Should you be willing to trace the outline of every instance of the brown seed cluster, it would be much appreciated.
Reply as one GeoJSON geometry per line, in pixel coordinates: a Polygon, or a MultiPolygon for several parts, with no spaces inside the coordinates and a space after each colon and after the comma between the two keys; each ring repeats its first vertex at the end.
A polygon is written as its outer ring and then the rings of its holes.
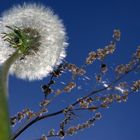
{"type": "Polygon", "coordinates": [[[114,53],[116,47],[116,43],[114,42],[110,42],[110,44],[104,48],[102,49],[97,49],[96,53],[95,51],[90,52],[87,58],[86,59],[86,64],[92,64],[95,60],[100,59],[98,60],[102,60],[108,55],[114,53]]]}
{"type": "Polygon", "coordinates": [[[115,29],[113,32],[113,39],[116,41],[111,41],[109,45],[105,46],[106,47],[102,49],[98,49],[95,53],[95,51],[90,52],[87,58],[86,59],[86,64],[92,64],[96,59],[103,60],[107,55],[112,54],[113,54],[116,48],[116,43],[115,42],[120,40],[121,34],[120,30],[119,29],[115,29]]]}
{"type": "Polygon", "coordinates": [[[137,59],[140,59],[140,46],[139,46],[136,51],[135,56],[137,59]]]}
{"type": "Polygon", "coordinates": [[[89,108],[89,106],[93,101],[94,100],[90,97],[85,98],[87,99],[78,99],[79,104],[81,108],[89,108]]]}
{"type": "Polygon", "coordinates": [[[83,69],[78,67],[74,64],[70,64],[72,63],[68,64],[66,65],[68,66],[66,66],[69,71],[71,71],[73,75],[83,75],[87,72],[83,69]]]}
{"type": "Polygon", "coordinates": [[[140,80],[136,80],[138,81],[135,81],[131,87],[132,91],[138,92],[140,88],[140,80]]]}
{"type": "Polygon", "coordinates": [[[34,112],[27,108],[27,109],[22,110],[24,111],[19,112],[14,116],[10,118],[10,122],[13,127],[16,123],[17,123],[26,118],[29,119],[30,119],[34,116],[34,112]]]}
{"type": "Polygon", "coordinates": [[[113,37],[116,41],[120,41],[121,33],[119,29],[114,29],[113,33],[113,37]]]}
{"type": "Polygon", "coordinates": [[[73,107],[71,104],[69,107],[63,110],[63,113],[65,117],[64,116],[64,120],[60,123],[60,130],[64,130],[65,126],[69,123],[70,123],[70,121],[74,118],[75,118],[76,115],[75,114],[73,111],[73,107]]]}
{"type": "Polygon", "coordinates": [[[135,59],[133,59],[128,62],[130,63],[125,64],[121,64],[117,66],[116,65],[115,72],[119,75],[124,74],[132,70],[132,69],[140,62],[135,59]]]}
{"type": "Polygon", "coordinates": [[[93,99],[89,101],[91,102],[87,102],[87,100],[81,99],[79,101],[80,108],[81,110],[83,109],[87,109],[87,110],[95,112],[96,111],[100,108],[109,108],[109,106],[115,101],[120,102],[124,101],[122,102],[126,102],[127,101],[129,92],[128,91],[120,95],[118,94],[110,94],[103,96],[97,96],[95,99],[93,98],[94,99],[90,98],[93,99]]]}
{"type": "Polygon", "coordinates": [[[110,103],[114,102],[112,101],[122,102],[126,102],[128,98],[128,93],[126,94],[122,93],[124,94],[119,95],[121,94],[108,95],[110,96],[110,103]]]}
{"type": "Polygon", "coordinates": [[[41,86],[42,90],[42,91],[45,95],[46,96],[50,94],[51,92],[52,94],[52,88],[51,90],[50,85],[43,85],[41,86]]]}
{"type": "Polygon", "coordinates": [[[42,101],[41,100],[40,106],[43,108],[47,107],[50,102],[51,101],[46,99],[42,101]]]}
{"type": "Polygon", "coordinates": [[[58,133],[56,134],[62,139],[63,139],[65,135],[65,131],[61,129],[60,129],[58,133]]]}
{"type": "Polygon", "coordinates": [[[101,82],[102,80],[102,75],[100,74],[96,75],[95,74],[95,78],[97,82],[101,82]]]}
{"type": "Polygon", "coordinates": [[[122,64],[120,65],[119,65],[115,68],[115,72],[120,75],[123,74],[127,73],[128,72],[132,69],[132,65],[130,64],[124,64],[126,65],[122,64]]]}
{"type": "Polygon", "coordinates": [[[72,82],[68,83],[64,88],[63,91],[65,92],[69,92],[74,88],[76,87],[76,83],[72,82]]]}
{"type": "Polygon", "coordinates": [[[55,93],[57,94],[55,95],[58,95],[64,92],[68,92],[66,93],[70,92],[72,92],[70,91],[76,87],[76,83],[72,82],[70,82],[62,89],[57,89],[55,93]]]}
{"type": "Polygon", "coordinates": [[[97,53],[93,51],[91,52],[90,52],[88,57],[86,59],[86,64],[91,64],[95,61],[97,56],[96,54],[97,53]]]}
{"type": "Polygon", "coordinates": [[[94,117],[88,120],[84,123],[83,124],[79,124],[76,126],[71,127],[67,129],[65,133],[67,134],[65,135],[72,135],[77,133],[78,131],[83,130],[87,128],[90,128],[93,124],[94,126],[95,121],[101,119],[101,114],[100,113],[96,113],[94,117]]]}
{"type": "Polygon", "coordinates": [[[126,102],[128,98],[128,95],[123,95],[115,94],[111,94],[104,97],[101,97],[100,100],[101,101],[98,106],[93,106],[89,108],[91,111],[95,111],[100,108],[109,108],[109,107],[113,102],[114,101],[119,102],[119,103],[123,101],[124,102],[126,102]]]}
{"type": "MultiPolygon", "coordinates": [[[[48,96],[49,95],[54,92],[52,88],[50,87],[53,85],[57,83],[53,80],[53,78],[57,78],[61,76],[61,75],[66,69],[66,64],[64,63],[62,64],[61,64],[55,69],[54,70],[51,74],[50,80],[49,80],[48,84],[41,85],[42,92],[43,92],[45,96],[45,100],[48,96]]],[[[60,93],[60,91],[56,91],[58,92],[59,95],[60,93]]]]}
{"type": "Polygon", "coordinates": [[[54,129],[51,129],[48,134],[48,136],[42,135],[41,139],[39,140],[47,140],[47,137],[51,137],[56,136],[60,137],[62,140],[66,135],[70,135],[71,136],[75,134],[79,131],[81,130],[85,130],[87,128],[91,128],[89,127],[93,126],[96,121],[101,119],[101,113],[95,113],[95,116],[91,118],[85,122],[81,124],[79,124],[75,126],[69,127],[68,129],[64,130],[65,129],[60,127],[59,131],[58,132],[57,134],[54,129]]]}
{"type": "Polygon", "coordinates": [[[97,54],[96,52],[97,56],[97,59],[102,60],[104,59],[107,54],[106,53],[106,49],[99,49],[101,48],[97,49],[97,54]]]}
{"type": "Polygon", "coordinates": [[[63,112],[66,116],[67,113],[72,111],[73,107],[74,106],[70,105],[65,109],[64,108],[63,112]]]}

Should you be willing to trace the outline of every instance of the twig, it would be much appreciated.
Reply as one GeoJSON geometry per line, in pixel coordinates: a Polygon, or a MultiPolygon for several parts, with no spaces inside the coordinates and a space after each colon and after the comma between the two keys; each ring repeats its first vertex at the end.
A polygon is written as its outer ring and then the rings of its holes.
{"type": "MultiPolygon", "coordinates": [[[[66,108],[61,110],[54,113],[48,114],[43,116],[39,116],[37,117],[22,128],[16,133],[12,135],[14,136],[10,139],[13,140],[14,140],[22,133],[28,128],[35,123],[43,119],[44,119],[58,115],[62,113],[63,113],[64,110],[68,108],[67,106],[66,108]]],[[[120,78],[115,79],[112,83],[107,86],[109,87],[105,87],[95,91],[90,92],[89,94],[81,98],[83,100],[94,95],[103,91],[107,89],[113,85],[114,84],[121,80],[123,78],[131,72],[135,70],[140,65],[140,61],[138,61],[138,62],[132,69],[128,71],[124,74],[119,77],[120,78]]],[[[71,105],[73,106],[76,106],[79,102],[79,100],[75,102],[71,105]]]]}

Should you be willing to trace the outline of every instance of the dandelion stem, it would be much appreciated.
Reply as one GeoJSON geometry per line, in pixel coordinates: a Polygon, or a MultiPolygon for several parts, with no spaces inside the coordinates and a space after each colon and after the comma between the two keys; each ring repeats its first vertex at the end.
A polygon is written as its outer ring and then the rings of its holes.
{"type": "Polygon", "coordinates": [[[20,55],[17,49],[17,51],[14,52],[6,61],[0,68],[0,134],[1,132],[0,136],[0,140],[9,140],[10,138],[10,126],[9,121],[8,106],[7,98],[8,94],[8,74],[10,67],[20,55]]]}

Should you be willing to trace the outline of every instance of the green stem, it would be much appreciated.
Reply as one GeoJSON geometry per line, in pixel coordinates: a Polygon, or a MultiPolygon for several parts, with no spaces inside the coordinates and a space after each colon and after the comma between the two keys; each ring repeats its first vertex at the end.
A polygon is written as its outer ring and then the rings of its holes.
{"type": "Polygon", "coordinates": [[[18,50],[14,52],[6,61],[0,68],[0,140],[10,140],[10,125],[9,120],[8,105],[7,97],[8,95],[8,74],[10,67],[16,60],[20,55],[20,53],[18,53],[18,50]]]}

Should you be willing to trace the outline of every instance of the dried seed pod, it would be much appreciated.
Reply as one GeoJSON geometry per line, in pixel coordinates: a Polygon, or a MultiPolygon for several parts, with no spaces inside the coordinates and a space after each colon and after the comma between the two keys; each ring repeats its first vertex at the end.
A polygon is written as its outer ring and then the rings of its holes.
{"type": "Polygon", "coordinates": [[[55,81],[53,80],[51,80],[48,85],[51,86],[49,85],[55,84],[55,81]]]}
{"type": "Polygon", "coordinates": [[[119,95],[115,95],[115,97],[116,101],[120,103],[122,100],[121,101],[121,96],[119,95]]]}
{"type": "Polygon", "coordinates": [[[85,100],[81,99],[79,102],[81,108],[89,108],[89,103],[85,100]]]}
{"type": "Polygon", "coordinates": [[[52,129],[47,133],[51,136],[54,136],[55,135],[55,131],[56,130],[52,129]]]}
{"type": "Polygon", "coordinates": [[[114,31],[113,36],[113,37],[116,41],[120,41],[121,33],[119,29],[114,29],[113,33],[114,31]]]}
{"type": "Polygon", "coordinates": [[[131,87],[132,91],[133,91],[137,92],[140,88],[140,80],[136,80],[138,81],[135,81],[131,87]]]}
{"type": "Polygon", "coordinates": [[[62,93],[63,91],[59,89],[58,88],[55,92],[56,95],[58,95],[62,93]]]}
{"type": "Polygon", "coordinates": [[[93,102],[93,99],[90,97],[89,96],[86,100],[86,102],[91,103],[93,102]]]}
{"type": "Polygon", "coordinates": [[[97,56],[96,54],[97,53],[93,51],[92,53],[91,51],[86,59],[86,64],[91,64],[95,61],[97,56]]]}
{"type": "Polygon", "coordinates": [[[41,107],[45,107],[49,105],[48,104],[50,103],[50,100],[43,100],[40,104],[41,107]]]}
{"type": "Polygon", "coordinates": [[[106,55],[113,54],[116,48],[116,43],[111,41],[109,45],[104,48],[105,52],[106,55]]]}
{"type": "Polygon", "coordinates": [[[95,116],[96,121],[97,120],[101,119],[102,115],[101,117],[101,113],[96,113],[95,116]]]}
{"type": "Polygon", "coordinates": [[[22,120],[25,116],[24,117],[24,113],[20,112],[18,112],[17,115],[17,119],[18,121],[22,120]]]}
{"type": "Polygon", "coordinates": [[[41,87],[44,94],[47,95],[51,93],[52,91],[52,90],[49,85],[42,85],[41,87]]]}
{"type": "Polygon", "coordinates": [[[81,68],[77,68],[76,71],[76,73],[74,74],[79,75],[83,75],[87,72],[85,70],[81,68]]]}
{"type": "Polygon", "coordinates": [[[65,92],[70,92],[74,87],[75,89],[76,85],[74,82],[69,82],[71,83],[67,83],[69,84],[65,86],[63,90],[65,92]]]}
{"type": "Polygon", "coordinates": [[[127,95],[123,95],[125,96],[122,96],[122,101],[126,102],[128,100],[128,96],[127,95]]]}
{"type": "Polygon", "coordinates": [[[101,64],[101,71],[102,73],[106,73],[108,69],[106,64],[102,63],[104,64],[101,64]]]}
{"type": "Polygon", "coordinates": [[[62,73],[61,70],[57,69],[59,70],[54,70],[52,73],[53,76],[55,77],[59,77],[61,74],[62,73]]]}
{"type": "Polygon", "coordinates": [[[126,68],[125,65],[121,64],[122,65],[118,65],[115,69],[115,72],[118,74],[124,74],[126,72],[126,68]]]}
{"type": "Polygon", "coordinates": [[[60,129],[60,132],[59,130],[58,135],[62,138],[64,138],[65,134],[64,130],[60,129]]]}
{"type": "Polygon", "coordinates": [[[98,49],[97,52],[97,59],[102,60],[103,60],[106,55],[106,53],[105,49],[98,49]]]}
{"type": "Polygon", "coordinates": [[[17,121],[17,117],[15,116],[10,118],[10,123],[11,125],[15,125],[17,121]]]}
{"type": "Polygon", "coordinates": [[[138,46],[138,47],[135,54],[134,54],[137,59],[140,59],[140,46],[138,46]]]}
{"type": "Polygon", "coordinates": [[[100,74],[95,76],[97,82],[101,82],[102,80],[102,76],[100,74]]]}

